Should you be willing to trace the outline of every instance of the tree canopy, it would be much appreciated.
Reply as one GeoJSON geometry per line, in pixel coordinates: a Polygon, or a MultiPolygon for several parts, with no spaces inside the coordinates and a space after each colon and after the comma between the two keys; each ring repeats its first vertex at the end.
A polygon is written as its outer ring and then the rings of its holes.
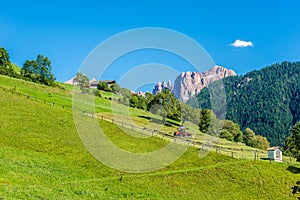
{"type": "Polygon", "coordinates": [[[21,73],[24,78],[24,79],[29,80],[34,82],[43,84],[48,85],[54,85],[56,79],[53,73],[52,72],[52,67],[51,62],[49,58],[42,55],[38,55],[36,59],[37,60],[26,60],[26,61],[23,66],[21,73]]]}
{"type": "Polygon", "coordinates": [[[180,102],[180,107],[181,107],[180,111],[181,115],[181,121],[183,125],[186,121],[188,121],[198,125],[200,121],[200,111],[197,109],[195,109],[186,104],[182,102],[180,102]]]}
{"type": "Polygon", "coordinates": [[[254,131],[249,128],[247,128],[244,130],[243,139],[244,143],[249,146],[254,146],[255,140],[255,135],[254,131]]]}
{"type": "Polygon", "coordinates": [[[297,124],[293,126],[290,132],[290,136],[286,139],[286,148],[288,153],[294,157],[297,158],[297,161],[300,161],[300,122],[297,123],[297,124]]]}
{"type": "Polygon", "coordinates": [[[84,74],[83,74],[80,72],[78,72],[73,80],[75,82],[76,82],[80,89],[82,93],[88,93],[89,91],[89,86],[90,86],[88,77],[84,74]]]}
{"type": "MultiPolygon", "coordinates": [[[[227,110],[226,119],[227,119],[239,124],[242,130],[246,129],[248,127],[252,129],[255,132],[265,137],[270,141],[271,145],[278,145],[283,146],[285,139],[289,134],[289,130],[296,122],[300,120],[300,62],[281,62],[283,63],[274,64],[263,69],[250,72],[242,76],[228,77],[221,80],[225,89],[226,94],[227,110]]],[[[204,88],[197,97],[199,104],[198,106],[205,109],[211,109],[209,88],[204,88]]],[[[211,88],[213,88],[213,84],[217,84],[221,81],[212,82],[211,88]]]]}
{"type": "Polygon", "coordinates": [[[10,60],[10,57],[6,49],[2,47],[0,47],[0,74],[3,75],[14,77],[18,77],[18,75],[14,70],[12,64],[10,60]]]}
{"type": "Polygon", "coordinates": [[[202,109],[204,110],[200,110],[200,117],[199,128],[201,132],[209,134],[214,135],[218,134],[216,128],[217,124],[217,120],[216,116],[212,110],[206,109],[202,109]]]}
{"type": "Polygon", "coordinates": [[[229,120],[226,120],[224,121],[223,130],[227,130],[233,137],[233,140],[236,142],[242,142],[243,138],[242,131],[241,133],[240,127],[239,125],[229,120]]]}
{"type": "Polygon", "coordinates": [[[152,107],[155,107],[160,109],[155,109],[162,115],[163,121],[164,124],[165,122],[167,117],[174,119],[179,120],[181,116],[180,115],[180,106],[179,102],[176,98],[175,96],[169,89],[165,88],[160,92],[155,95],[148,104],[147,106],[148,110],[151,110],[152,107]]]}
{"type": "Polygon", "coordinates": [[[100,90],[107,91],[108,92],[112,92],[112,89],[107,82],[99,82],[97,86],[97,89],[100,90]]]}

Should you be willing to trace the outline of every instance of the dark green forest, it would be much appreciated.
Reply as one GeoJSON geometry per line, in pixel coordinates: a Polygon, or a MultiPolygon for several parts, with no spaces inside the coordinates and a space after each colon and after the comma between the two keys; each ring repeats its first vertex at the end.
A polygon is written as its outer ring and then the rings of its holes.
{"type": "MultiPolygon", "coordinates": [[[[264,136],[270,141],[271,145],[284,145],[285,139],[289,136],[291,127],[298,122],[300,118],[300,95],[300,62],[286,62],[274,64],[259,70],[252,71],[242,76],[228,77],[221,80],[225,88],[227,108],[226,118],[235,122],[238,123],[243,130],[248,127],[255,131],[256,134],[264,136]]],[[[200,108],[211,109],[209,89],[214,87],[214,84],[220,84],[220,80],[213,83],[208,87],[202,90],[197,96],[200,108]]],[[[213,111],[218,115],[218,108],[213,111]]]]}

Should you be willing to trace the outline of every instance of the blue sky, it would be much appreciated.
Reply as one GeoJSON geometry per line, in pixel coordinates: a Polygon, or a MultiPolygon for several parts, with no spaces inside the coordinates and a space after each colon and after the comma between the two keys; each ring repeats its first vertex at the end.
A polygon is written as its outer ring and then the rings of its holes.
{"type": "MultiPolygon", "coordinates": [[[[294,61],[300,61],[300,1],[295,0],[277,1],[257,0],[235,1],[218,1],[214,0],[202,1],[91,1],[54,1],[47,3],[40,1],[26,1],[22,2],[2,1],[0,15],[0,45],[8,50],[12,61],[22,67],[26,59],[35,59],[37,54],[44,54],[51,59],[53,66],[53,71],[59,81],[64,81],[70,78],[78,71],[80,66],[91,50],[104,40],[113,35],[129,29],[144,27],[162,27],[178,31],[191,37],[204,47],[217,65],[221,65],[234,70],[239,74],[244,74],[249,71],[263,67],[267,65],[285,60],[294,61]],[[253,46],[241,48],[230,45],[237,39],[252,42],[253,46]]],[[[118,67],[122,66],[125,71],[143,63],[154,62],[172,65],[179,71],[185,71],[193,69],[184,61],[165,54],[159,55],[155,52],[148,51],[132,59],[127,59],[113,70],[106,74],[104,78],[111,79],[119,79],[118,67]]]]}

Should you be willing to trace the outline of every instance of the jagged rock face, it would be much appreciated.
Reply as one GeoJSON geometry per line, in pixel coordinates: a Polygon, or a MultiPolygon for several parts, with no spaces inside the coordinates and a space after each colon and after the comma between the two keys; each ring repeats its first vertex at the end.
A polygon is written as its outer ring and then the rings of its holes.
{"type": "Polygon", "coordinates": [[[155,85],[153,90],[152,93],[154,95],[158,93],[159,92],[160,92],[165,88],[167,88],[171,90],[171,92],[173,88],[172,87],[171,81],[169,80],[167,84],[164,80],[162,83],[159,81],[158,81],[157,85],[155,85]]]}
{"type": "Polygon", "coordinates": [[[176,78],[172,92],[174,93],[176,97],[184,102],[185,102],[191,97],[194,95],[199,93],[203,88],[207,86],[212,82],[223,78],[229,76],[236,76],[236,73],[232,70],[219,66],[216,66],[211,69],[205,72],[183,72],[176,78]]]}

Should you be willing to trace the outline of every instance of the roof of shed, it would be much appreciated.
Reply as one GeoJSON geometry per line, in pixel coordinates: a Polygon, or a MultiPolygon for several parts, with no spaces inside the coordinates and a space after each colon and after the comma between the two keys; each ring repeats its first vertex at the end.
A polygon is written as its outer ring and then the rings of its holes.
{"type": "Polygon", "coordinates": [[[280,147],[281,146],[272,146],[274,147],[270,147],[266,150],[270,151],[274,151],[278,149],[281,150],[280,147]]]}

